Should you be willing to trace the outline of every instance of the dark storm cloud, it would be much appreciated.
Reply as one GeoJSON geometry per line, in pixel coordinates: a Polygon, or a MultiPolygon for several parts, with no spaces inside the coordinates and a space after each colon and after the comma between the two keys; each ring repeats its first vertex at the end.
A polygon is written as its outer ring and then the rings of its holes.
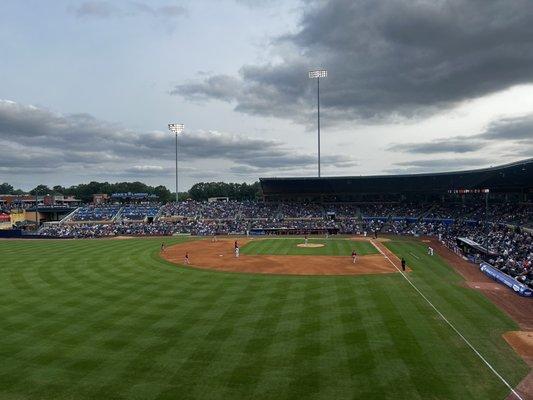
{"type": "Polygon", "coordinates": [[[159,7],[153,7],[146,2],[132,1],[126,2],[122,7],[118,7],[117,4],[110,1],[85,1],[77,7],[71,9],[78,18],[101,18],[124,17],[131,17],[135,16],[146,15],[158,18],[170,18],[183,15],[187,12],[183,7],[171,4],[159,7]]]}
{"type": "MultiPolygon", "coordinates": [[[[169,132],[139,132],[126,129],[118,125],[99,120],[88,114],[61,115],[44,109],[4,100],[0,100],[0,136],[4,154],[0,159],[0,170],[7,174],[18,171],[45,170],[52,168],[83,168],[90,171],[105,166],[111,171],[119,171],[122,166],[122,173],[143,176],[155,176],[168,175],[168,168],[158,164],[174,160],[174,138],[169,132]]],[[[199,131],[193,133],[186,131],[179,138],[180,159],[189,161],[208,160],[225,160],[234,164],[236,168],[254,168],[257,172],[276,169],[305,168],[314,166],[316,158],[312,155],[296,152],[278,142],[227,133],[199,131]]],[[[341,167],[348,167],[356,165],[355,161],[347,156],[333,155],[324,158],[324,162],[341,167]]]]}
{"type": "Polygon", "coordinates": [[[367,0],[308,1],[298,31],[276,39],[271,46],[283,61],[270,65],[242,66],[238,76],[216,75],[176,86],[171,93],[189,99],[215,99],[234,103],[236,110],[249,114],[281,117],[300,122],[307,122],[314,108],[315,85],[307,79],[307,71],[316,67],[326,67],[330,75],[323,80],[321,96],[325,122],[361,118],[371,120],[422,116],[455,106],[462,101],[476,98],[517,85],[533,81],[533,9],[529,0],[452,0],[434,1],[412,0],[385,1],[367,0]]]}
{"type": "Polygon", "coordinates": [[[481,150],[496,143],[499,147],[511,145],[515,147],[516,151],[516,156],[533,155],[533,114],[519,117],[506,118],[491,122],[482,133],[476,135],[466,136],[457,136],[425,142],[393,144],[386,150],[414,154],[451,153],[467,153],[481,150]]]}
{"type": "Polygon", "coordinates": [[[500,140],[533,141],[533,114],[525,116],[512,118],[507,118],[496,121],[490,124],[484,132],[477,137],[487,140],[500,140]]]}

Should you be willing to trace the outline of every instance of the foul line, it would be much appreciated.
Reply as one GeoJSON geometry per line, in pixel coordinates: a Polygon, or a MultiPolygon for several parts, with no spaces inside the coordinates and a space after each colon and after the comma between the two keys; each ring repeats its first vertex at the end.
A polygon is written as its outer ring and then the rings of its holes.
{"type": "Polygon", "coordinates": [[[401,271],[387,255],[375,244],[373,240],[369,240],[374,246],[394,267],[404,278],[419,294],[435,311],[457,334],[467,345],[487,366],[504,384],[515,395],[517,399],[524,400],[516,391],[496,370],[465,337],[431,302],[412,282],[406,275],[405,273],[401,271]]]}

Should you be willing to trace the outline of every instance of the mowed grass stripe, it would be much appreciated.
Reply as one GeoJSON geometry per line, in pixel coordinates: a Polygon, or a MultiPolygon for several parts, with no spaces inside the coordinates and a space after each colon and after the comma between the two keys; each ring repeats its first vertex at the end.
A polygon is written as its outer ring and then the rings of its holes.
{"type": "MultiPolygon", "coordinates": [[[[84,399],[107,398],[168,399],[278,398],[283,399],[423,398],[478,399],[504,398],[507,393],[458,339],[399,276],[323,277],[289,277],[218,273],[177,267],[158,258],[161,239],[99,240],[23,242],[0,242],[0,320],[0,398],[35,399],[84,399]]],[[[486,350],[486,356],[508,373],[507,378],[516,383],[528,370],[499,336],[503,331],[517,328],[515,324],[483,297],[457,285],[462,280],[448,267],[425,259],[424,246],[406,242],[391,242],[391,248],[398,253],[410,250],[420,258],[410,275],[446,309],[446,315],[460,328],[471,332],[473,340],[486,350]]],[[[341,242],[337,251],[351,250],[351,241],[341,242]]],[[[289,248],[282,238],[277,252],[289,248]]],[[[179,239],[168,239],[166,243],[175,243],[179,239]]]]}
{"type": "Polygon", "coordinates": [[[372,244],[368,242],[329,238],[330,239],[318,239],[312,238],[308,239],[308,244],[322,244],[324,247],[310,248],[297,247],[300,244],[305,244],[305,238],[279,238],[275,239],[271,238],[265,239],[255,239],[249,242],[241,248],[241,253],[249,255],[262,255],[266,254],[277,255],[317,255],[340,256],[350,256],[354,249],[359,255],[378,254],[378,252],[372,244]]]}

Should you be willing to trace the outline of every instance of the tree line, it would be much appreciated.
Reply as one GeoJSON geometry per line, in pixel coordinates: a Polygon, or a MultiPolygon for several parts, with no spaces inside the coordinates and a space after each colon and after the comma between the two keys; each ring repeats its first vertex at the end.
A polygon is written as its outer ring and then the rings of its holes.
{"type": "MultiPolygon", "coordinates": [[[[20,195],[24,194],[37,195],[59,195],[72,196],[85,202],[91,202],[94,194],[102,194],[125,193],[129,192],[136,193],[156,194],[161,202],[169,202],[175,200],[175,192],[172,192],[163,185],[155,186],[150,186],[140,182],[120,182],[114,183],[94,181],[86,184],[81,184],[65,187],[58,185],[51,187],[44,185],[39,185],[27,192],[14,188],[10,183],[0,183],[0,194],[9,194],[20,195]]],[[[251,200],[260,199],[262,195],[260,184],[256,182],[252,184],[242,183],[208,182],[195,183],[187,192],[179,192],[179,200],[185,200],[190,199],[200,201],[204,201],[211,197],[227,197],[234,201],[251,200]]]]}

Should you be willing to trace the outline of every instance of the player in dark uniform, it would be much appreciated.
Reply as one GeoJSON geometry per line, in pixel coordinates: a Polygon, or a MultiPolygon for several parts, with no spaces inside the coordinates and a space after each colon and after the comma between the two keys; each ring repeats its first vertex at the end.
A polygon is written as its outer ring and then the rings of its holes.
{"type": "Polygon", "coordinates": [[[407,270],[406,269],[406,262],[404,258],[402,256],[401,261],[402,272],[403,271],[407,270]]]}

